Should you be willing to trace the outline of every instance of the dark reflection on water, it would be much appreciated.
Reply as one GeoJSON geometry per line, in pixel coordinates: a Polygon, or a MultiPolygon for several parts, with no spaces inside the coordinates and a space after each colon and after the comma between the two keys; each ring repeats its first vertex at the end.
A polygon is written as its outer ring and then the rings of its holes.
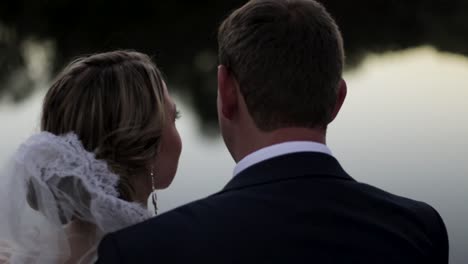
{"type": "MultiPolygon", "coordinates": [[[[31,40],[40,42],[45,40],[54,42],[52,73],[56,72],[68,61],[77,55],[121,48],[134,49],[152,54],[160,66],[167,75],[170,83],[180,91],[197,112],[203,126],[209,128],[216,120],[215,108],[216,32],[217,25],[229,11],[245,2],[237,0],[211,1],[132,1],[130,5],[128,1],[73,1],[51,0],[46,1],[26,0],[5,0],[0,2],[0,97],[9,97],[16,101],[20,101],[32,93],[33,79],[23,70],[26,65],[24,43],[31,40]]],[[[348,67],[355,67],[368,52],[382,52],[407,48],[427,44],[448,52],[468,55],[468,22],[465,18],[468,10],[468,0],[420,0],[406,1],[402,0],[382,1],[365,0],[357,1],[321,0],[337,20],[343,32],[348,60],[348,67]]]]}

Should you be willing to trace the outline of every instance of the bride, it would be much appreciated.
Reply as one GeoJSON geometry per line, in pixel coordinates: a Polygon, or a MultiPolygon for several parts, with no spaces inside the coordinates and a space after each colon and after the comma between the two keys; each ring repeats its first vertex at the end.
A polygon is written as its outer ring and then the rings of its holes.
{"type": "Polygon", "coordinates": [[[0,188],[0,263],[93,263],[96,259],[96,248],[103,235],[148,219],[151,215],[145,206],[149,196],[156,211],[155,189],[162,189],[169,186],[176,172],[181,149],[181,141],[174,123],[178,114],[160,73],[149,57],[141,53],[129,51],[114,51],[80,58],[74,61],[58,76],[44,99],[40,133],[33,135],[20,146],[8,169],[1,175],[3,184],[0,188]]]}

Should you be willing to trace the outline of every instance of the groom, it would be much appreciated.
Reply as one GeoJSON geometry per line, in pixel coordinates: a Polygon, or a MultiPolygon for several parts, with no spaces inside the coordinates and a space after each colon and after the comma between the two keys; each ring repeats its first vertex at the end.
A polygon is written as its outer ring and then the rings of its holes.
{"type": "Polygon", "coordinates": [[[337,115],[345,99],[347,90],[342,74],[344,56],[342,38],[335,22],[321,5],[312,0],[252,0],[232,13],[219,28],[218,107],[219,123],[226,146],[237,163],[232,179],[223,190],[207,198],[188,204],[143,223],[106,236],[99,248],[99,263],[373,263],[448,263],[448,240],[444,224],[438,213],[427,204],[391,194],[369,185],[357,182],[345,172],[326,145],[326,127],[337,115]]]}

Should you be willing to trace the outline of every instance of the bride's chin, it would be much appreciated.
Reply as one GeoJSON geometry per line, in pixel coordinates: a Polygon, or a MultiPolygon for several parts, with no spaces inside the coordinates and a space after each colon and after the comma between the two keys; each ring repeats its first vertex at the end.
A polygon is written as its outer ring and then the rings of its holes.
{"type": "Polygon", "coordinates": [[[172,183],[175,177],[177,170],[177,168],[176,168],[174,169],[173,169],[168,172],[167,171],[164,173],[160,174],[160,177],[156,180],[155,185],[155,189],[158,190],[162,190],[168,188],[172,183]]]}
{"type": "Polygon", "coordinates": [[[175,177],[171,177],[171,178],[164,181],[161,181],[157,183],[155,187],[157,191],[158,190],[163,190],[169,187],[172,183],[175,177]]]}
{"type": "Polygon", "coordinates": [[[157,184],[156,187],[157,190],[163,190],[167,188],[171,185],[172,181],[172,180],[170,181],[165,183],[157,184]]]}

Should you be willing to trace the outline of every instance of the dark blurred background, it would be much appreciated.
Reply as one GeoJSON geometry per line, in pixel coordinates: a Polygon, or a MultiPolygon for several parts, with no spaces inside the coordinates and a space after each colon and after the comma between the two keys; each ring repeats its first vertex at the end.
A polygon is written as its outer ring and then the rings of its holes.
{"type": "MultiPolygon", "coordinates": [[[[32,78],[24,71],[25,65],[24,43],[30,41],[51,43],[53,48],[53,56],[50,63],[53,73],[59,71],[65,64],[78,55],[116,49],[133,49],[151,54],[167,76],[169,82],[195,110],[204,128],[210,128],[215,123],[216,117],[214,97],[216,93],[215,71],[217,64],[216,52],[217,48],[216,37],[217,27],[222,19],[232,10],[246,2],[241,0],[167,1],[136,0],[132,1],[118,0],[114,1],[96,0],[68,1],[64,0],[1,0],[0,5],[0,97],[18,102],[30,95],[34,87],[32,78]],[[18,82],[18,73],[22,74],[21,82],[18,82]]],[[[348,69],[355,67],[368,52],[378,53],[409,48],[421,45],[430,45],[439,50],[460,54],[468,55],[468,0],[358,0],[354,1],[332,0],[322,0],[322,2],[336,19],[344,35],[348,69]]]]}
{"type": "MultiPolygon", "coordinates": [[[[327,143],[344,168],[357,180],[371,184],[393,193],[429,203],[440,212],[448,228],[451,246],[451,264],[468,264],[468,136],[468,0],[321,0],[337,21],[343,33],[347,58],[345,77],[349,87],[347,99],[339,116],[330,126],[327,143]]],[[[230,180],[234,164],[217,131],[216,103],[217,28],[221,21],[233,9],[242,5],[246,0],[193,1],[143,0],[124,1],[120,0],[0,0],[0,168],[5,164],[18,145],[38,129],[42,99],[51,80],[69,61],[80,55],[118,49],[133,49],[150,54],[167,77],[169,88],[182,113],[182,119],[176,122],[184,144],[176,178],[170,188],[157,194],[163,212],[218,191],[230,180]]]]}

